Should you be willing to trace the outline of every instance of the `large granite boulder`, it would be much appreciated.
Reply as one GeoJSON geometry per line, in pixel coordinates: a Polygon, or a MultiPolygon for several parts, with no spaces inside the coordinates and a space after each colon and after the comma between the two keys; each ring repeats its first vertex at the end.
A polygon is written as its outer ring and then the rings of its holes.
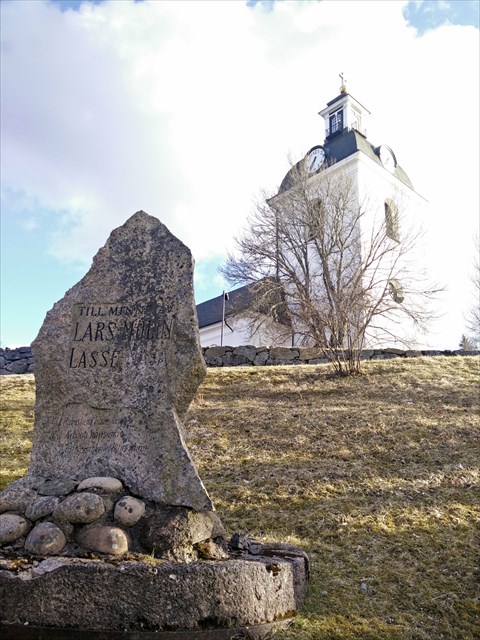
{"type": "Polygon", "coordinates": [[[198,510],[212,509],[212,505],[185,445],[181,420],[205,374],[199,342],[193,292],[193,261],[190,251],[159,220],[141,211],[135,214],[121,227],[113,231],[106,244],[95,256],[91,269],[48,313],[40,331],[32,346],[36,362],[36,380],[37,392],[34,439],[29,474],[54,478],[85,478],[89,476],[107,476],[119,478],[134,494],[160,503],[185,506],[198,510]]]}

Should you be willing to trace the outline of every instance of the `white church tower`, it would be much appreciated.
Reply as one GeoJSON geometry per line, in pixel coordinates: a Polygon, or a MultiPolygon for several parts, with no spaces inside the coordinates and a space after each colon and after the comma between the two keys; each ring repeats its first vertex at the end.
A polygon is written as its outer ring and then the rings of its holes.
{"type": "MultiPolygon", "coordinates": [[[[285,176],[277,194],[269,202],[271,206],[282,206],[282,200],[288,200],[288,191],[293,188],[300,172],[307,173],[312,192],[325,176],[348,175],[356,190],[357,201],[364,206],[365,212],[359,223],[359,246],[363,252],[376,228],[384,224],[388,240],[398,244],[398,253],[403,252],[406,242],[413,244],[408,256],[412,270],[419,279],[425,262],[421,237],[421,230],[426,212],[427,201],[416,192],[407,174],[398,163],[394,151],[385,144],[376,146],[367,139],[367,128],[370,111],[348,92],[342,73],[340,93],[327,104],[318,114],[324,119],[325,131],[324,142],[312,147],[307,153],[285,176]]],[[[404,314],[400,326],[398,319],[402,314],[393,310],[391,322],[382,317],[382,326],[376,330],[372,327],[368,333],[370,346],[403,348],[407,344],[428,347],[428,342],[419,326],[404,314]]],[[[413,289],[412,284],[393,277],[388,283],[392,304],[401,305],[413,289]]]]}

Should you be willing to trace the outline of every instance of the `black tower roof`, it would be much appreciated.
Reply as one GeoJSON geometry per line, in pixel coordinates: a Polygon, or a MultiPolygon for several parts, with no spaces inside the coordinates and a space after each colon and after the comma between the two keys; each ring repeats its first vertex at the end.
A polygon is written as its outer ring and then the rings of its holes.
{"type": "MultiPolygon", "coordinates": [[[[363,153],[379,165],[383,167],[378,152],[378,147],[374,147],[363,135],[354,129],[341,131],[337,134],[333,134],[326,139],[323,146],[325,151],[326,158],[325,162],[329,165],[339,162],[359,151],[363,153]]],[[[289,171],[284,178],[279,189],[279,194],[284,192],[291,188],[295,181],[295,177],[301,168],[302,159],[293,167],[289,171]]],[[[393,173],[399,180],[409,187],[413,189],[413,186],[408,176],[402,168],[397,164],[393,173]]]]}

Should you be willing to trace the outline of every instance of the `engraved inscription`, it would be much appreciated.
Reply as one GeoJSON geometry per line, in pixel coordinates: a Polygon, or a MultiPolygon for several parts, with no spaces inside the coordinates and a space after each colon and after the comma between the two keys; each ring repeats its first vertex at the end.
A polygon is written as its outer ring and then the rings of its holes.
{"type": "Polygon", "coordinates": [[[119,353],[115,350],[111,351],[107,350],[100,351],[94,350],[90,352],[85,350],[71,348],[69,362],[69,367],[73,369],[78,368],[84,368],[107,367],[114,368],[118,363],[118,357],[119,353]]]}
{"type": "Polygon", "coordinates": [[[82,404],[73,403],[66,407],[61,417],[59,425],[59,442],[61,447],[70,450],[74,450],[79,454],[86,454],[98,456],[128,455],[135,453],[146,454],[149,449],[148,445],[136,442],[129,438],[122,437],[122,430],[120,426],[121,418],[115,410],[97,408],[82,404]]]}
{"type": "Polygon", "coordinates": [[[147,343],[151,341],[171,339],[173,330],[174,315],[161,305],[143,305],[137,303],[126,305],[106,304],[76,305],[74,312],[74,321],[72,331],[72,337],[68,360],[68,368],[81,370],[92,369],[121,369],[125,348],[130,348],[137,343],[147,343]]]}

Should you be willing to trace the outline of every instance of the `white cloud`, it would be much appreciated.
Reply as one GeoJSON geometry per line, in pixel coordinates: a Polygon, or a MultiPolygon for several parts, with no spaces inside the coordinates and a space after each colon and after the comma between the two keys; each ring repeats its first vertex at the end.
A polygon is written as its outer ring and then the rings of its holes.
{"type": "MultiPolygon", "coordinates": [[[[82,260],[87,263],[111,230],[140,208],[158,217],[193,250],[197,261],[223,255],[251,209],[252,200],[261,187],[274,188],[288,169],[287,153],[295,160],[323,138],[323,123],[317,113],[336,93],[339,85],[338,73],[345,72],[352,94],[373,111],[368,136],[373,143],[388,143],[420,192],[432,202],[437,246],[451,254],[470,235],[478,209],[478,29],[445,25],[418,38],[401,15],[406,2],[348,1],[280,2],[269,12],[259,5],[252,9],[242,2],[108,2],[63,12],[45,1],[2,2],[2,180],[17,196],[16,210],[33,201],[59,218],[55,233],[50,235],[50,251],[61,260],[82,260]]],[[[462,250],[455,259],[464,272],[469,252],[462,250]]]]}

